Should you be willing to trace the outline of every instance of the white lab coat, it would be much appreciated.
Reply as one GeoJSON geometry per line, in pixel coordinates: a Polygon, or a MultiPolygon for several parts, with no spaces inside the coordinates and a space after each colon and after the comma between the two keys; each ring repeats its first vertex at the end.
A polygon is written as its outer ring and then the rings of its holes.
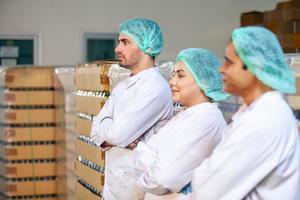
{"type": "Polygon", "coordinates": [[[130,200],[142,198],[143,194],[136,189],[133,174],[134,174],[133,167],[135,152],[124,148],[147,132],[148,136],[152,134],[168,120],[173,116],[173,105],[172,96],[169,85],[166,81],[159,73],[158,68],[150,68],[139,73],[120,82],[113,90],[111,95],[98,115],[94,117],[91,132],[91,138],[100,146],[104,141],[117,146],[112,148],[106,152],[105,174],[104,197],[107,200],[112,200],[116,199],[121,200],[130,200]]]}
{"type": "Polygon", "coordinates": [[[222,137],[223,132],[226,127],[226,123],[221,112],[215,104],[207,102],[196,105],[180,112],[174,117],[162,128],[146,142],[140,142],[136,149],[137,155],[135,165],[137,176],[137,180],[141,188],[150,193],[160,195],[170,191],[174,194],[159,196],[148,194],[145,199],[188,199],[188,196],[181,194],[175,194],[178,192],[192,180],[193,170],[200,165],[203,160],[209,156],[222,137]]]}
{"type": "Polygon", "coordinates": [[[226,134],[226,138],[217,146],[210,158],[204,161],[199,168],[195,170],[192,183],[193,199],[218,200],[238,200],[242,199],[255,200],[261,199],[268,200],[300,200],[300,152],[299,137],[296,122],[291,110],[279,92],[275,91],[271,91],[264,94],[249,106],[243,105],[237,113],[233,117],[233,121],[229,126],[226,134]]]}

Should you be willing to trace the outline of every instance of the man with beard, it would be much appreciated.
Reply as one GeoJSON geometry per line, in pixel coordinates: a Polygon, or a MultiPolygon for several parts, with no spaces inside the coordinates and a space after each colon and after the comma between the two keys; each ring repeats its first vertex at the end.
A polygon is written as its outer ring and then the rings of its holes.
{"type": "Polygon", "coordinates": [[[123,199],[126,200],[143,199],[144,193],[138,189],[135,183],[134,165],[135,153],[133,149],[138,141],[145,140],[167,121],[173,114],[173,105],[172,96],[169,85],[160,74],[157,68],[154,67],[155,63],[155,59],[161,52],[163,45],[163,40],[160,28],[156,22],[148,19],[133,19],[125,22],[119,26],[120,32],[118,43],[115,51],[119,60],[120,66],[131,70],[131,76],[121,82],[114,88],[110,97],[98,115],[94,117],[91,132],[91,136],[98,146],[106,150],[105,175],[105,181],[103,195],[105,200],[123,199]]]}

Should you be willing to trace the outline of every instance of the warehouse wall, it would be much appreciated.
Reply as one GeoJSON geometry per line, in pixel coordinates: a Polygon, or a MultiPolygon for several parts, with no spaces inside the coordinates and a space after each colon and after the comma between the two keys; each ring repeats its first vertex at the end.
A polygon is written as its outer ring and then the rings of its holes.
{"type": "Polygon", "coordinates": [[[273,9],[280,0],[187,0],[183,1],[175,0],[106,0],[23,0],[0,0],[0,34],[39,34],[40,42],[40,54],[39,63],[44,65],[53,64],[63,65],[70,64],[75,64],[84,60],[83,45],[83,32],[90,32],[112,33],[118,31],[117,27],[120,22],[129,18],[142,17],[147,17],[156,20],[161,26],[164,32],[165,42],[165,48],[158,60],[168,60],[173,59],[181,49],[188,47],[200,47],[207,48],[215,52],[222,57],[225,45],[228,41],[232,29],[239,26],[240,14],[246,11],[256,10],[261,11],[273,9]]]}

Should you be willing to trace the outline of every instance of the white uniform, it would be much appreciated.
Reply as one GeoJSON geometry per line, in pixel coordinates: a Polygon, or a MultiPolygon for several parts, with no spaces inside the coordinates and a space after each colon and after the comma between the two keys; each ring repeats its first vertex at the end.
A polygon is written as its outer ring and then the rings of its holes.
{"type": "MultiPolygon", "coordinates": [[[[179,113],[174,117],[155,135],[151,137],[148,141],[139,143],[136,149],[137,155],[135,166],[139,184],[143,190],[159,195],[168,192],[172,192],[177,193],[186,185],[191,182],[194,169],[201,164],[202,161],[209,156],[222,137],[222,133],[226,127],[226,123],[220,110],[218,109],[216,104],[210,103],[203,103],[191,107],[179,113]]],[[[147,199],[182,199],[183,194],[177,194],[165,195],[160,197],[153,195],[147,194],[147,199]]]]}
{"type": "Polygon", "coordinates": [[[204,161],[200,167],[195,170],[192,183],[193,199],[218,200],[239,200],[243,199],[254,200],[262,199],[267,200],[300,200],[300,152],[299,137],[295,119],[291,110],[279,92],[275,91],[265,93],[248,107],[243,105],[237,113],[233,117],[233,122],[229,125],[226,137],[216,148],[210,158],[204,161]]]}
{"type": "Polygon", "coordinates": [[[152,134],[172,117],[173,113],[173,105],[172,96],[169,85],[166,81],[159,73],[158,68],[150,68],[139,73],[122,81],[114,88],[110,97],[98,115],[94,117],[92,126],[91,135],[92,139],[100,146],[104,141],[117,146],[112,148],[106,152],[104,196],[105,200],[131,200],[141,198],[137,195],[144,196],[136,189],[133,175],[135,171],[133,167],[135,155],[135,151],[123,149],[146,132],[148,136],[152,134]]]}

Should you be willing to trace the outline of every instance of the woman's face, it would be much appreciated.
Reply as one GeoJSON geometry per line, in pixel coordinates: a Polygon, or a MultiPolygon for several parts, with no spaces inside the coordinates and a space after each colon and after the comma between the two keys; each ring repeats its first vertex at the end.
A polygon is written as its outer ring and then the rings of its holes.
{"type": "Polygon", "coordinates": [[[188,107],[192,106],[195,102],[195,98],[199,98],[199,94],[203,95],[203,94],[200,90],[194,78],[191,73],[185,65],[183,61],[179,61],[179,62],[175,64],[172,78],[169,82],[172,92],[173,100],[178,103],[179,103],[188,107]]]}

